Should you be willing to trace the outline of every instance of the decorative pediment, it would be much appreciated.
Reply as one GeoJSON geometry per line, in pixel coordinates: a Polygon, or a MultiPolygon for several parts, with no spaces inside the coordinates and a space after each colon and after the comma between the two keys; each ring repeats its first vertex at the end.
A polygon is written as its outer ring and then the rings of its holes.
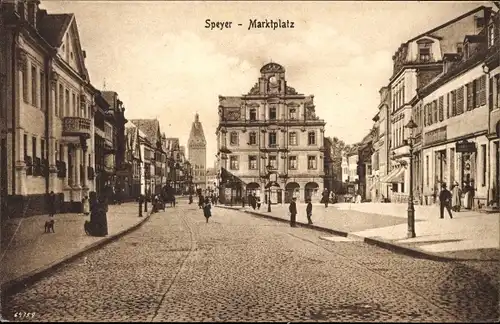
{"type": "Polygon", "coordinates": [[[268,63],[262,67],[260,71],[262,74],[273,73],[284,73],[285,71],[284,67],[279,64],[275,63],[268,63]]]}
{"type": "Polygon", "coordinates": [[[295,102],[290,102],[286,104],[288,107],[292,108],[296,108],[300,106],[301,105],[295,102]]]}

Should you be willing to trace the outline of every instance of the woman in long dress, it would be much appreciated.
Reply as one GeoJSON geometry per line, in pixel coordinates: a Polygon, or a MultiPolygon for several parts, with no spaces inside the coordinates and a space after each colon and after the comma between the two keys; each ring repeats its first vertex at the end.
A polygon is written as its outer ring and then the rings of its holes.
{"type": "Polygon", "coordinates": [[[451,201],[452,206],[452,210],[456,212],[459,212],[461,207],[461,195],[462,193],[460,188],[458,184],[459,183],[455,181],[454,184],[452,191],[452,203],[451,201]]]}
{"type": "Polygon", "coordinates": [[[211,206],[210,201],[208,197],[206,197],[204,201],[203,210],[204,215],[206,219],[206,223],[208,223],[209,218],[211,217],[211,206]]]}

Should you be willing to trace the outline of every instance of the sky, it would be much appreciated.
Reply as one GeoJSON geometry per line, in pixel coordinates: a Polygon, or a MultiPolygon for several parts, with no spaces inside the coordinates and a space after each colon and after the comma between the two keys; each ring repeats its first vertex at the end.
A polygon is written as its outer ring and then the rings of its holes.
{"type": "Polygon", "coordinates": [[[64,1],[42,0],[40,6],[50,13],[75,13],[82,47],[86,52],[86,64],[92,84],[97,88],[116,91],[124,103],[127,118],[159,118],[161,130],[169,137],[179,137],[182,145],[186,145],[195,113],[199,114],[207,142],[207,166],[212,168],[217,150],[215,132],[218,122],[218,96],[239,96],[247,93],[258,80],[260,67],[271,61],[285,66],[288,85],[306,95],[314,95],[316,114],[327,122],[325,136],[335,136],[350,144],[360,141],[371,129],[380,99],[379,89],[387,84],[392,72],[392,56],[401,43],[481,5],[494,7],[493,2],[396,2],[320,1],[266,2],[124,1],[64,1]],[[267,19],[294,21],[294,29],[248,29],[250,19],[267,19]],[[207,18],[213,21],[232,21],[232,27],[221,30],[205,28],[207,18]]]}

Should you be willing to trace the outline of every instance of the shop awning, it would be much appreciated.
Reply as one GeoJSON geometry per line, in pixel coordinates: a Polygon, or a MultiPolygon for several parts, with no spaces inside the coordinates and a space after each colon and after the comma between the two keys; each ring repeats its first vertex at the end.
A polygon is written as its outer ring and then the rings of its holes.
{"type": "Polygon", "coordinates": [[[380,178],[380,182],[387,183],[388,183],[390,182],[386,180],[390,179],[393,175],[395,175],[398,170],[399,169],[394,169],[386,175],[380,178]]]}
{"type": "Polygon", "coordinates": [[[386,181],[388,183],[400,183],[404,182],[404,173],[405,169],[406,168],[402,167],[395,170],[397,171],[393,173],[386,181]]]}

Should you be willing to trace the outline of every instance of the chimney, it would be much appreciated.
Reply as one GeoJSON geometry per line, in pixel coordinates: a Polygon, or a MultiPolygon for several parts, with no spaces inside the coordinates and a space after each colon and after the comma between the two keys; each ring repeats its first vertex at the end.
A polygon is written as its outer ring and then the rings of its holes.
{"type": "Polygon", "coordinates": [[[28,21],[32,26],[36,28],[37,24],[37,18],[40,1],[38,0],[27,0],[26,3],[27,3],[27,7],[28,13],[27,12],[28,21]]]}

